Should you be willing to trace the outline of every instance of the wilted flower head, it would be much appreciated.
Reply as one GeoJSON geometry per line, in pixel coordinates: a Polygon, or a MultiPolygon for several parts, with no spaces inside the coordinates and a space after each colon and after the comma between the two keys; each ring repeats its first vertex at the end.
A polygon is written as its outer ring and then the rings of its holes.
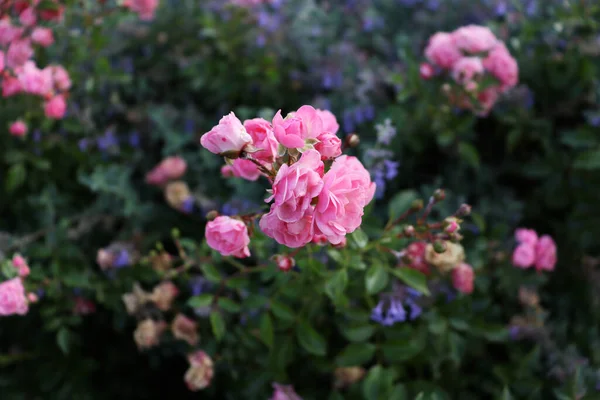
{"type": "Polygon", "coordinates": [[[140,322],[139,322],[134,334],[134,339],[137,345],[139,350],[150,348],[155,346],[159,344],[160,336],[167,327],[166,323],[163,321],[158,322],[151,319],[146,319],[140,322]]]}
{"type": "Polygon", "coordinates": [[[344,388],[353,384],[361,380],[364,376],[366,372],[364,368],[359,366],[352,367],[343,367],[337,368],[334,372],[335,379],[334,386],[337,388],[344,388]]]}
{"type": "Polygon", "coordinates": [[[200,350],[187,356],[190,366],[185,375],[184,378],[186,384],[191,391],[196,391],[204,389],[209,386],[214,374],[213,367],[213,361],[205,352],[200,350]]]}
{"type": "Polygon", "coordinates": [[[460,244],[447,241],[444,242],[446,250],[442,253],[437,253],[431,243],[427,245],[425,253],[425,258],[428,263],[438,268],[441,272],[445,273],[450,271],[456,267],[460,263],[464,261],[465,257],[464,248],[460,244]]]}
{"type": "Polygon", "coordinates": [[[143,305],[147,302],[151,300],[151,295],[143,290],[140,285],[136,282],[133,287],[133,291],[131,293],[127,293],[122,296],[122,299],[125,305],[127,313],[131,315],[135,314],[139,309],[143,305]]]}
{"type": "Polygon", "coordinates": [[[171,307],[173,301],[177,295],[179,291],[173,283],[169,281],[164,281],[157,285],[150,296],[150,300],[155,303],[158,309],[162,311],[168,311],[171,307]]]}
{"type": "Polygon", "coordinates": [[[177,314],[172,323],[171,328],[173,334],[176,339],[180,339],[186,341],[190,346],[194,346],[199,340],[199,335],[197,331],[197,323],[191,319],[182,314],[177,314]]]}

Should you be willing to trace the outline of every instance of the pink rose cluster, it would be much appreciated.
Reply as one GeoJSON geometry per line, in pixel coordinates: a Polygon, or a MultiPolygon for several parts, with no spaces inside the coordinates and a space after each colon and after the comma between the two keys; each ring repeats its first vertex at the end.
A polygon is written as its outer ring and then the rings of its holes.
{"type": "Polygon", "coordinates": [[[23,282],[26,277],[30,274],[30,269],[25,258],[18,254],[15,254],[10,262],[11,266],[16,272],[17,276],[4,282],[0,283],[0,316],[19,315],[25,315],[28,311],[29,307],[29,303],[33,303],[37,301],[37,296],[33,293],[26,294],[25,288],[23,282]]]}
{"type": "MultiPolygon", "coordinates": [[[[43,100],[43,109],[47,118],[60,119],[64,117],[66,110],[66,98],[71,85],[71,81],[68,73],[61,65],[49,65],[43,68],[39,68],[33,59],[35,46],[48,47],[54,43],[53,30],[40,24],[61,20],[65,8],[57,0],[52,8],[48,8],[46,3],[35,0],[26,1],[5,2],[0,11],[0,73],[3,98],[23,94],[35,96],[43,100]]],[[[27,126],[23,120],[16,120],[9,128],[10,133],[15,136],[24,136],[27,131],[27,126]]]]}
{"type": "Polygon", "coordinates": [[[154,19],[156,10],[159,4],[159,0],[125,0],[122,5],[127,8],[133,12],[137,13],[141,20],[148,21],[154,19]]]}
{"type": "Polygon", "coordinates": [[[478,114],[483,116],[488,114],[500,96],[518,83],[518,64],[509,52],[505,44],[498,40],[489,28],[481,26],[469,25],[460,28],[451,33],[443,32],[438,32],[431,37],[425,50],[425,55],[429,63],[421,64],[420,71],[422,79],[430,79],[434,74],[434,66],[451,76],[455,84],[454,86],[445,86],[452,102],[459,107],[473,110],[478,114]],[[489,84],[484,82],[487,77],[492,77],[495,83],[489,84]]]}
{"type": "MultiPolygon", "coordinates": [[[[353,232],[361,225],[364,208],[373,198],[375,187],[368,172],[356,157],[342,155],[342,142],[336,135],[340,125],[330,111],[318,110],[310,106],[303,106],[284,117],[279,110],[271,122],[260,119],[247,120],[242,124],[233,113],[222,118],[219,124],[201,137],[201,144],[210,151],[226,157],[228,165],[224,167],[225,174],[253,180],[262,175],[268,178],[272,186],[267,202],[272,202],[269,212],[261,217],[259,225],[264,233],[281,244],[294,248],[305,246],[316,238],[338,246],[344,243],[346,234],[353,232]]],[[[207,224],[206,233],[208,244],[222,254],[243,257],[250,255],[247,249],[249,240],[245,221],[228,217],[220,217],[207,224]]]]}
{"type": "Polygon", "coordinates": [[[518,243],[512,255],[512,261],[514,266],[525,269],[534,266],[537,271],[550,271],[554,270],[557,260],[557,249],[554,240],[548,235],[544,235],[539,237],[535,230],[530,229],[520,228],[515,231],[515,238],[518,243]]]}

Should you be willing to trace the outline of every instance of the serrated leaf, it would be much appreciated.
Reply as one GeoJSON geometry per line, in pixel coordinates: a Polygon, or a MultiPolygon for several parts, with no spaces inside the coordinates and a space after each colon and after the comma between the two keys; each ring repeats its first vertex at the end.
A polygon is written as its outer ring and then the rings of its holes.
{"type": "Polygon", "coordinates": [[[422,273],[414,269],[406,267],[400,267],[391,269],[391,273],[406,284],[424,294],[429,295],[430,293],[427,284],[427,280],[426,276],[422,273]]]}
{"type": "Polygon", "coordinates": [[[308,352],[315,355],[320,356],[326,356],[326,342],[324,338],[306,321],[301,321],[298,326],[298,329],[296,330],[296,334],[299,344],[308,352]]]}
{"type": "Polygon", "coordinates": [[[211,264],[203,264],[201,267],[202,270],[206,279],[212,282],[220,282],[222,279],[220,272],[211,264]]]}
{"type": "Polygon", "coordinates": [[[370,343],[352,343],[347,346],[336,358],[336,364],[340,366],[359,366],[368,363],[372,359],[374,355],[376,350],[376,346],[370,343]]]}
{"type": "Polygon", "coordinates": [[[268,313],[264,313],[261,318],[260,325],[260,335],[261,339],[269,348],[273,348],[274,336],[273,322],[271,317],[268,313]]]}
{"type": "Polygon", "coordinates": [[[220,312],[216,311],[212,311],[210,315],[210,320],[213,333],[218,341],[220,341],[224,335],[226,329],[224,320],[220,312]]]}
{"type": "Polygon", "coordinates": [[[368,294],[374,294],[380,292],[387,285],[389,278],[388,273],[383,266],[374,265],[370,267],[365,276],[365,283],[366,289],[368,294]]]}

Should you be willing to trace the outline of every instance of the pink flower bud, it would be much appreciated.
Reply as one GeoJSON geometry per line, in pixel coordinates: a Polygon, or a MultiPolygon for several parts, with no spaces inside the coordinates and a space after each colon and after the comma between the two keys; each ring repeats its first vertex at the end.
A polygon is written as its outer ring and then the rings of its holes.
{"type": "Polygon", "coordinates": [[[242,221],[226,216],[219,216],[206,224],[205,235],[207,243],[210,247],[225,256],[234,256],[240,258],[244,258],[250,256],[250,252],[248,246],[250,240],[247,227],[242,221]]]}
{"type": "Polygon", "coordinates": [[[419,69],[420,77],[425,80],[428,80],[432,78],[434,74],[434,70],[430,63],[422,63],[419,69]]]}
{"type": "Polygon", "coordinates": [[[456,218],[447,218],[444,222],[445,226],[444,231],[451,234],[457,232],[460,228],[460,226],[456,218]]]}
{"type": "Polygon", "coordinates": [[[19,254],[15,254],[12,259],[12,263],[16,270],[17,270],[20,277],[25,277],[29,275],[30,273],[30,269],[25,259],[19,254]]]}
{"type": "Polygon", "coordinates": [[[17,314],[18,315],[25,315],[28,311],[28,303],[22,281],[20,278],[15,278],[10,280],[0,283],[0,316],[5,316],[17,314]]]}
{"type": "Polygon", "coordinates": [[[512,260],[513,265],[520,268],[528,268],[532,266],[535,261],[536,254],[535,251],[535,246],[527,243],[522,243],[516,247],[513,253],[512,260]]]}
{"type": "Polygon", "coordinates": [[[474,272],[471,266],[465,263],[459,263],[452,271],[452,280],[454,288],[460,292],[465,294],[469,294],[473,292],[474,286],[474,272]]]}
{"type": "Polygon", "coordinates": [[[19,16],[19,20],[22,25],[27,26],[31,26],[36,24],[37,20],[34,8],[32,7],[28,7],[28,8],[21,12],[19,16]]]}
{"type": "Polygon", "coordinates": [[[252,137],[249,135],[239,119],[231,112],[220,120],[218,125],[201,137],[201,145],[214,154],[222,155],[231,158],[237,158],[246,145],[253,143],[252,137]]]}
{"type": "Polygon", "coordinates": [[[290,271],[295,265],[295,261],[293,257],[291,257],[284,255],[279,255],[275,256],[275,261],[279,270],[285,272],[286,272],[290,271]]]}
{"type": "Polygon", "coordinates": [[[27,298],[30,304],[31,303],[37,303],[39,299],[36,293],[31,292],[27,294],[27,298]]]}
{"type": "Polygon", "coordinates": [[[535,247],[535,266],[537,271],[545,270],[550,271],[554,270],[557,260],[557,252],[556,245],[553,239],[549,235],[545,235],[540,238],[535,247]]]}
{"type": "Polygon", "coordinates": [[[25,133],[26,135],[28,129],[26,124],[21,120],[20,120],[13,122],[10,126],[9,130],[10,134],[14,136],[19,137],[25,136],[25,133]]]}
{"type": "Polygon", "coordinates": [[[227,178],[233,177],[234,176],[234,172],[233,169],[231,165],[223,165],[221,168],[221,173],[222,177],[227,178]]]}
{"type": "Polygon", "coordinates": [[[54,40],[52,29],[40,27],[36,27],[31,34],[31,38],[33,42],[42,46],[43,47],[47,47],[53,44],[54,40]]]}
{"type": "Polygon", "coordinates": [[[56,95],[49,100],[45,102],[44,110],[46,117],[53,119],[62,119],[66,112],[66,101],[64,95],[56,95]]]}

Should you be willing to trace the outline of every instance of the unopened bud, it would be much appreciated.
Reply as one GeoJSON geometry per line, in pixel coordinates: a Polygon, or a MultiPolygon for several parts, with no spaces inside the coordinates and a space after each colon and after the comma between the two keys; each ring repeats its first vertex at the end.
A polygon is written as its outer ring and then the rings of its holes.
{"type": "Polygon", "coordinates": [[[412,202],[410,208],[413,212],[417,212],[423,209],[424,205],[424,203],[422,199],[417,199],[412,202]]]}
{"type": "Polygon", "coordinates": [[[27,298],[30,303],[36,303],[39,299],[36,293],[31,292],[27,294],[27,298]]]}
{"type": "Polygon", "coordinates": [[[443,224],[444,228],[444,231],[450,234],[457,232],[460,228],[459,222],[456,218],[452,217],[449,217],[444,220],[443,224]]]}
{"type": "Polygon", "coordinates": [[[414,226],[410,225],[408,225],[403,228],[403,233],[405,237],[414,237],[415,235],[415,230],[414,226]]]}
{"type": "Polygon", "coordinates": [[[438,189],[434,192],[433,197],[437,202],[443,201],[445,198],[446,197],[445,192],[443,189],[438,189]]]}
{"type": "Polygon", "coordinates": [[[457,217],[462,218],[460,217],[464,217],[470,215],[472,207],[470,205],[466,204],[462,204],[456,213],[457,217]]]}
{"type": "Polygon", "coordinates": [[[219,154],[219,155],[231,160],[236,159],[240,157],[240,151],[234,150],[230,150],[232,151],[227,151],[219,154]]]}
{"type": "Polygon", "coordinates": [[[274,256],[274,258],[275,263],[276,261],[277,266],[280,271],[287,272],[291,270],[295,265],[295,261],[293,257],[290,257],[286,255],[278,255],[274,256]]]}
{"type": "Polygon", "coordinates": [[[206,218],[208,221],[212,221],[219,216],[219,214],[216,210],[212,210],[206,214],[206,218]]]}
{"type": "Polygon", "coordinates": [[[359,135],[353,133],[347,136],[347,143],[349,147],[356,147],[360,144],[360,140],[359,135]]]}
{"type": "Polygon", "coordinates": [[[436,253],[440,254],[445,252],[447,248],[446,244],[442,241],[438,241],[440,240],[433,242],[433,248],[435,252],[436,253]]]}

